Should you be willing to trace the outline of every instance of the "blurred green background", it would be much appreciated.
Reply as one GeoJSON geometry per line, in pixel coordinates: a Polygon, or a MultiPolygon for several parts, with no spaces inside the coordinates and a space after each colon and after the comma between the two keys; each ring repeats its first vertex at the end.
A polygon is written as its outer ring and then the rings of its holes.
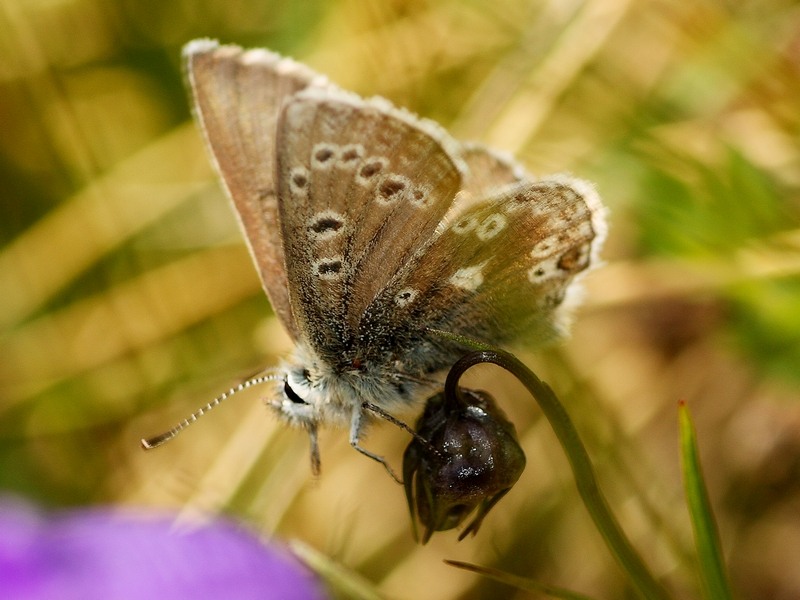
{"type": "MultiPolygon", "coordinates": [[[[678,463],[676,405],[683,398],[694,411],[705,469],[736,591],[741,598],[800,598],[800,130],[800,4],[778,0],[416,1],[178,0],[4,0],[0,13],[0,488],[55,507],[106,503],[178,510],[186,520],[211,511],[235,515],[266,535],[301,539],[372,581],[387,597],[423,599],[516,597],[514,590],[442,564],[442,558],[475,562],[604,598],[626,598],[631,594],[579,501],[564,458],[546,422],[518,384],[487,366],[470,375],[476,386],[489,387],[517,426],[529,463],[519,483],[489,516],[478,536],[456,544],[454,533],[437,534],[426,548],[413,544],[402,490],[376,465],[349,449],[344,431],[322,433],[323,476],[315,482],[309,473],[306,434],[281,427],[261,404],[257,391],[243,393],[167,446],[148,454],[138,449],[139,438],[161,432],[240,379],[276,362],[291,346],[272,314],[190,116],[181,72],[180,47],[196,36],[273,49],[303,61],[341,85],[364,95],[380,94],[444,125],[461,139],[476,139],[514,153],[536,175],[567,171],[594,181],[611,212],[604,267],[587,278],[587,299],[569,340],[554,348],[519,352],[557,390],[584,435],[611,503],[635,544],[679,598],[699,595],[678,463]]],[[[407,436],[386,424],[375,429],[367,445],[399,464],[407,436]]]]}

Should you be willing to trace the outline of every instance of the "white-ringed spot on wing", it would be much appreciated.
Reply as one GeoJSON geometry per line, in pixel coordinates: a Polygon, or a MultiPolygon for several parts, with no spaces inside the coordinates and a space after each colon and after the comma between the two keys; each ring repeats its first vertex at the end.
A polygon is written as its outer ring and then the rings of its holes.
{"type": "Polygon", "coordinates": [[[341,233],[346,223],[345,217],[335,211],[327,210],[316,214],[309,219],[308,224],[308,235],[312,240],[320,241],[332,238],[341,233]]]}
{"type": "Polygon", "coordinates": [[[363,146],[359,144],[350,144],[341,147],[336,164],[335,162],[337,168],[348,170],[353,170],[359,165],[365,153],[363,146]]]}
{"type": "Polygon", "coordinates": [[[339,151],[340,149],[338,145],[322,142],[314,145],[311,155],[311,161],[312,169],[327,170],[331,168],[334,163],[338,160],[339,151]]]}
{"type": "Polygon", "coordinates": [[[557,265],[562,271],[571,272],[578,272],[584,270],[589,266],[590,257],[589,244],[587,243],[572,247],[559,258],[557,265]]]}
{"type": "Polygon", "coordinates": [[[378,175],[388,166],[389,162],[387,158],[383,157],[373,157],[366,158],[357,169],[355,179],[358,184],[366,187],[374,184],[378,175]]]}
{"type": "Polygon", "coordinates": [[[459,288],[469,291],[475,291],[481,286],[484,280],[483,269],[489,261],[484,261],[483,263],[459,269],[448,279],[449,283],[459,288]]]}
{"type": "Polygon", "coordinates": [[[475,217],[470,216],[460,218],[451,228],[454,233],[461,235],[465,234],[473,230],[477,225],[477,221],[475,217]]]}
{"type": "Polygon", "coordinates": [[[557,260],[556,256],[547,259],[538,261],[528,270],[528,280],[534,284],[539,284],[558,275],[557,260]]]}
{"type": "Polygon", "coordinates": [[[312,264],[313,273],[322,280],[335,280],[341,278],[343,271],[343,260],[341,256],[335,256],[333,257],[323,258],[316,261],[312,264]]]}
{"type": "Polygon", "coordinates": [[[531,250],[529,256],[535,260],[541,260],[550,256],[551,256],[553,248],[553,241],[551,237],[548,237],[536,243],[531,250]]]}
{"type": "Polygon", "coordinates": [[[410,187],[410,181],[406,178],[402,176],[394,174],[388,174],[382,177],[375,190],[375,200],[380,204],[387,205],[392,204],[404,196],[405,191],[410,187]]]}
{"type": "Polygon", "coordinates": [[[416,186],[411,189],[409,196],[410,203],[418,208],[427,208],[431,205],[430,188],[426,187],[420,187],[416,186]]]}
{"type": "Polygon", "coordinates": [[[410,304],[415,300],[419,293],[419,291],[413,288],[404,288],[397,293],[394,298],[394,301],[397,306],[402,308],[410,304]]]}
{"type": "Polygon", "coordinates": [[[308,169],[302,166],[298,166],[291,169],[289,176],[289,183],[291,192],[297,195],[306,195],[308,192],[308,188],[310,180],[308,169]]]}
{"type": "Polygon", "coordinates": [[[476,233],[477,237],[482,241],[486,241],[494,237],[502,231],[507,226],[507,221],[505,217],[497,212],[485,218],[477,228],[476,233]]]}

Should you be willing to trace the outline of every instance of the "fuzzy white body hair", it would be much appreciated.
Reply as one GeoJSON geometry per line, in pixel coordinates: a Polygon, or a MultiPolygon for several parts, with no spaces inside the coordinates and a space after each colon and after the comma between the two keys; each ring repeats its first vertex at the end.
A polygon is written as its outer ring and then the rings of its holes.
{"type": "Polygon", "coordinates": [[[432,381],[429,385],[411,380],[383,366],[367,365],[336,373],[328,363],[315,357],[314,352],[304,345],[298,345],[293,355],[281,364],[279,370],[285,374],[285,383],[277,392],[276,397],[267,400],[267,404],[276,410],[280,417],[292,425],[307,428],[321,422],[340,427],[353,427],[354,421],[362,417],[364,413],[362,406],[364,401],[369,401],[389,411],[401,411],[414,405],[424,390],[435,385],[432,381]]]}

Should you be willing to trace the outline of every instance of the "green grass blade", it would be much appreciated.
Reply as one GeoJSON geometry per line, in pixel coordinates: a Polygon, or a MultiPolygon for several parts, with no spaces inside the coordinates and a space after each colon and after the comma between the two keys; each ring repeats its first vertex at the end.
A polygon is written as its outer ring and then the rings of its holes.
{"type": "Polygon", "coordinates": [[[703,477],[700,463],[695,429],[689,410],[685,403],[681,402],[679,406],[679,416],[681,459],[685,490],[699,561],[700,571],[705,597],[714,600],[730,599],[732,596],[720,542],[718,530],[703,477]]]}

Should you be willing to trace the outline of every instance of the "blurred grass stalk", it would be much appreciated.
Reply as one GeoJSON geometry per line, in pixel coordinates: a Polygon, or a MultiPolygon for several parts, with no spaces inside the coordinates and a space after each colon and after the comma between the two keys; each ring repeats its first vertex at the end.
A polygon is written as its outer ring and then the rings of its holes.
{"type": "Polygon", "coordinates": [[[178,205],[191,199],[201,190],[213,184],[214,178],[199,144],[192,141],[199,136],[193,124],[186,124],[147,146],[137,154],[120,163],[107,173],[94,179],[82,190],[62,203],[0,252],[0,289],[5,290],[0,299],[0,328],[10,329],[37,311],[63,288],[91,266],[135,235],[161,219],[178,205]]]}

